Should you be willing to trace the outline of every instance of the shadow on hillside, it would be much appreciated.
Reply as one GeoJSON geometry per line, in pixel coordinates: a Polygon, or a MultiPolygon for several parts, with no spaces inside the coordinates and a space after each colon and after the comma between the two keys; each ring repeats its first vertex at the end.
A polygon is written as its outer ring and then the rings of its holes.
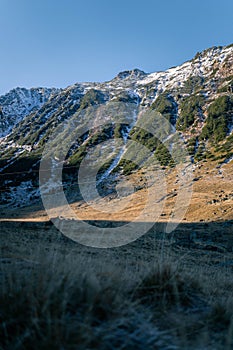
{"type": "MultiPolygon", "coordinates": [[[[170,241],[171,244],[188,248],[205,249],[222,252],[226,251],[231,252],[233,251],[233,220],[222,222],[206,222],[180,223],[178,227],[171,233],[166,233],[166,222],[148,223],[143,222],[137,223],[135,227],[138,232],[147,232],[140,237],[135,237],[132,241],[138,242],[149,237],[159,241],[163,240],[170,241]],[[146,227],[150,227],[149,231],[145,231],[146,227]]],[[[81,230],[83,222],[79,222],[75,220],[67,220],[56,218],[54,218],[56,228],[51,221],[38,222],[28,221],[7,221],[1,220],[0,225],[0,231],[3,233],[10,230],[15,233],[25,231],[32,231],[44,236],[47,231],[60,234],[58,228],[66,226],[72,230],[75,226],[75,234],[79,235],[79,224],[81,233],[80,236],[84,237],[86,233],[81,230]]],[[[124,234],[124,227],[128,224],[127,222],[95,220],[86,220],[85,223],[88,228],[91,235],[94,235],[99,228],[107,228],[110,233],[113,228],[120,228],[121,234],[124,234]]],[[[63,235],[65,239],[69,239],[63,235]]]]}

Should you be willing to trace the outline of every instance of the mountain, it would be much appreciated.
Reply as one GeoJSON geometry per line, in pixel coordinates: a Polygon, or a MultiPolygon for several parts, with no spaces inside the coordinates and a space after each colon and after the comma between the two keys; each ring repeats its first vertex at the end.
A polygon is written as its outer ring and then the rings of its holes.
{"type": "Polygon", "coordinates": [[[67,187],[77,181],[77,170],[87,154],[94,164],[100,155],[105,161],[97,172],[97,184],[103,196],[113,191],[112,184],[121,181],[123,175],[128,176],[137,170],[146,158],[146,166],[151,166],[156,158],[162,168],[174,167],[174,161],[171,150],[175,143],[174,138],[178,135],[194,167],[201,162],[217,162],[221,164],[230,162],[233,155],[233,44],[226,47],[214,47],[197,54],[189,61],[165,71],[148,74],[138,69],[121,72],[112,80],[104,83],[78,83],[63,89],[36,88],[32,89],[16,88],[0,98],[0,119],[1,123],[0,138],[0,178],[1,188],[0,197],[2,206],[21,206],[39,198],[38,177],[40,162],[43,151],[49,143],[55,131],[57,136],[53,144],[52,153],[49,153],[50,161],[64,165],[63,180],[67,187]],[[141,143],[142,149],[136,154],[132,155],[132,142],[141,143]],[[159,115],[163,117],[155,135],[153,126],[159,115]],[[150,152],[145,156],[146,147],[150,152]],[[65,148],[67,154],[63,154],[65,148]]]}
{"type": "Polygon", "coordinates": [[[26,88],[17,88],[12,90],[4,96],[0,96],[0,117],[1,127],[0,138],[1,138],[7,135],[11,132],[13,127],[21,121],[28,115],[33,112],[40,109],[48,100],[52,94],[59,90],[58,89],[38,88],[24,89],[26,88]]]}

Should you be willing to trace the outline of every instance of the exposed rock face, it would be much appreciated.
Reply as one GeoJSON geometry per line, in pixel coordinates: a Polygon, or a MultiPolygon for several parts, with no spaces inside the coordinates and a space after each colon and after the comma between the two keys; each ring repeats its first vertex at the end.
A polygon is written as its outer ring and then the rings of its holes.
{"type": "Polygon", "coordinates": [[[134,69],[132,70],[120,72],[117,76],[117,78],[121,80],[129,78],[130,79],[136,79],[134,78],[140,79],[146,76],[147,74],[143,71],[138,69],[134,69]]]}

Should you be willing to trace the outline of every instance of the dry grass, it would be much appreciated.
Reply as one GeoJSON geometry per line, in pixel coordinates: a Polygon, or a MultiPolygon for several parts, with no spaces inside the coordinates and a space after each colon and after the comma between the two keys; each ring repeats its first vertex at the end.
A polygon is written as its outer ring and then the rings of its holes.
{"type": "MultiPolygon", "coordinates": [[[[232,190],[233,172],[232,162],[228,164],[224,164],[220,169],[217,161],[202,162],[193,169],[193,178],[198,179],[193,184],[193,195],[186,214],[184,218],[184,222],[217,221],[221,220],[225,221],[233,219],[233,214],[232,210],[233,202],[233,194],[232,190]]],[[[146,188],[142,188],[130,196],[123,198],[111,198],[107,197],[105,202],[101,203],[98,202],[98,210],[95,209],[96,201],[93,207],[84,201],[71,203],[71,207],[80,219],[87,220],[101,220],[124,221],[130,221],[136,218],[142,211],[146,204],[148,193],[146,188]],[[110,213],[105,212],[106,206],[113,206],[114,210],[110,213]]],[[[167,196],[165,195],[161,202],[162,213],[158,220],[166,223],[172,217],[174,209],[174,205],[177,199],[176,195],[179,191],[180,181],[177,177],[177,170],[166,170],[166,176],[167,196]]],[[[30,220],[41,221],[49,219],[42,205],[36,204],[30,207],[13,209],[14,210],[7,209],[0,212],[0,218],[9,219],[30,220]]],[[[136,187],[145,182],[144,174],[140,172],[131,175],[129,178],[136,187]]],[[[154,207],[148,208],[148,219],[153,218],[154,207]]],[[[53,217],[57,216],[55,211],[53,217]]],[[[156,182],[154,187],[156,190],[156,182]]]]}
{"type": "Polygon", "coordinates": [[[148,236],[128,246],[109,250],[100,250],[82,247],[69,241],[58,235],[56,231],[33,229],[33,225],[14,226],[2,226],[1,244],[0,323],[0,349],[8,350],[23,349],[104,349],[134,349],[138,350],[167,349],[225,349],[229,350],[233,348],[233,275],[231,266],[216,267],[216,263],[221,259],[221,254],[216,252],[205,254],[187,249],[175,250],[168,244],[163,244],[163,254],[153,237],[148,236]]]}
{"type": "Polygon", "coordinates": [[[36,262],[19,270],[19,266],[13,262],[7,268],[3,266],[2,271],[3,277],[1,285],[0,304],[1,315],[0,344],[3,349],[115,349],[126,349],[131,348],[142,349],[146,347],[148,349],[157,348],[161,345],[166,349],[175,348],[170,345],[171,339],[168,331],[159,330],[151,321],[151,315],[143,310],[139,303],[133,301],[132,296],[134,282],[131,276],[122,276],[116,268],[109,269],[100,265],[87,265],[84,258],[62,260],[58,253],[54,257],[37,257],[36,262]]]}

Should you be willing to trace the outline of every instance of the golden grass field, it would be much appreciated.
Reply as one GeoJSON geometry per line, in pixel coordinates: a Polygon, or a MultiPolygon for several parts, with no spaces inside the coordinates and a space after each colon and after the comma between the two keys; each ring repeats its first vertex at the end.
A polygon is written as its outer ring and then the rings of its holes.
{"type": "MultiPolygon", "coordinates": [[[[202,163],[198,166],[196,166],[193,172],[192,191],[192,197],[182,221],[184,222],[217,221],[225,221],[233,219],[233,171],[232,162],[224,165],[219,170],[217,162],[202,163]]],[[[145,206],[148,195],[146,188],[142,188],[131,195],[130,198],[105,198],[105,200],[97,202],[98,208],[96,209],[92,207],[95,202],[89,204],[84,201],[70,203],[72,209],[77,215],[79,219],[88,220],[130,221],[139,215],[145,206]],[[106,207],[113,207],[112,211],[105,212],[106,207]]],[[[179,191],[180,182],[176,171],[168,171],[166,174],[166,191],[165,195],[162,194],[161,206],[163,209],[156,221],[165,222],[172,218],[172,214],[177,195],[179,191]]],[[[32,221],[43,221],[49,219],[42,205],[40,204],[13,210],[8,209],[0,212],[0,219],[15,220],[19,219],[32,221]]],[[[136,185],[143,183],[143,174],[139,173],[130,177],[131,182],[136,185]]],[[[153,206],[148,209],[148,220],[153,217],[153,206]]],[[[154,186],[156,191],[156,182],[154,186]]]]}

